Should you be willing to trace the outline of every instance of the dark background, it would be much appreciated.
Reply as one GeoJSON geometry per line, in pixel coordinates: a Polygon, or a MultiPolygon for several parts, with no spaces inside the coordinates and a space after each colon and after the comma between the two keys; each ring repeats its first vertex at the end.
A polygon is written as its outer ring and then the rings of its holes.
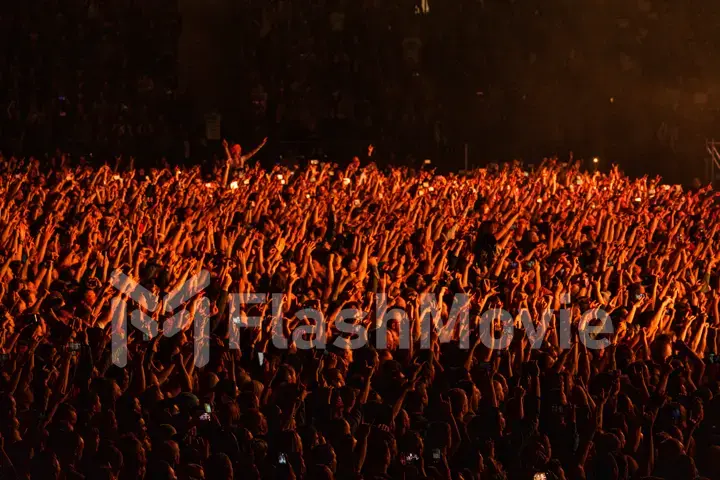
{"type": "Polygon", "coordinates": [[[270,141],[259,157],[266,163],[296,158],[326,156],[341,163],[365,152],[369,142],[375,145],[377,162],[401,164],[429,158],[442,169],[462,169],[466,143],[470,166],[516,158],[535,164],[545,156],[600,158],[601,169],[618,162],[630,175],[659,174],[677,183],[705,177],[705,139],[720,135],[717,115],[720,37],[720,3],[697,0],[456,0],[445,2],[429,0],[429,12],[420,15],[415,0],[33,0],[0,4],[0,114],[0,146],[4,152],[44,155],[60,147],[81,156],[133,155],[148,162],[166,155],[168,161],[197,161],[220,154],[219,141],[206,141],[205,117],[210,111],[222,114],[222,136],[251,149],[267,135],[270,141]],[[407,47],[416,43],[419,62],[409,61],[407,47]],[[342,17],[341,28],[332,27],[342,17]]]}
{"type": "MultiPolygon", "coordinates": [[[[298,21],[275,26],[261,42],[257,60],[228,52],[224,58],[250,75],[233,82],[227,96],[215,103],[224,113],[226,134],[252,143],[268,132],[276,143],[300,141],[329,150],[341,150],[336,141],[360,152],[365,141],[375,143],[380,157],[395,153],[394,161],[430,157],[443,166],[457,169],[463,166],[464,144],[468,142],[470,164],[521,158],[531,163],[549,155],[602,158],[602,164],[619,163],[629,174],[659,174],[681,182],[705,175],[705,139],[718,134],[716,85],[718,81],[720,8],[718,2],[645,0],[539,0],[520,1],[500,0],[431,2],[428,15],[414,15],[414,2],[386,2],[375,8],[341,2],[310,6],[297,3],[298,21]],[[334,78],[336,69],[304,59],[327,48],[338,48],[372,73],[367,80],[360,72],[361,84],[334,78]],[[308,108],[311,126],[285,119],[278,124],[275,111],[279,106],[287,111],[287,85],[297,80],[312,85],[308,108]],[[352,96],[357,116],[341,121],[329,120],[323,94],[337,89],[352,96]],[[252,98],[236,94],[255,85],[262,84],[269,94],[267,118],[261,123],[246,114],[252,98]],[[416,35],[422,41],[421,64],[413,69],[403,63],[402,39],[416,35]],[[327,12],[346,12],[344,34],[329,40],[327,12]],[[305,78],[304,65],[322,73],[317,77],[305,78]],[[363,117],[367,102],[373,120],[369,128],[363,117]],[[253,137],[245,127],[251,122],[259,129],[253,137]],[[376,70],[372,64],[374,59],[383,64],[376,70]],[[280,94],[279,82],[286,90],[280,94]]],[[[235,3],[236,13],[225,18],[250,37],[255,11],[235,3]]],[[[233,75],[232,68],[217,74],[225,79],[233,75]]],[[[220,91],[204,85],[200,91],[220,91]]]]}

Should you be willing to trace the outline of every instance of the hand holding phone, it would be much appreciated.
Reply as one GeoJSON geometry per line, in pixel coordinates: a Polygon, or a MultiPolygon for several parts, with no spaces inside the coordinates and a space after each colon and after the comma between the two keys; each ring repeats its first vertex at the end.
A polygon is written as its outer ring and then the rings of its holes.
{"type": "Polygon", "coordinates": [[[442,462],[442,453],[440,449],[439,448],[435,448],[432,452],[432,462],[438,464],[442,462]]]}

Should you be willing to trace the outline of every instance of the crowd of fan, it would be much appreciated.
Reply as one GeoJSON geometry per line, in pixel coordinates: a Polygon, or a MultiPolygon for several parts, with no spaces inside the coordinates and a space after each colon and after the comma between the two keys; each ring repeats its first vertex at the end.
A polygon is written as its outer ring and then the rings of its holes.
{"type": "Polygon", "coordinates": [[[650,178],[630,179],[614,169],[605,174],[581,172],[576,165],[549,160],[531,172],[516,164],[440,177],[430,168],[381,170],[368,160],[344,167],[313,161],[300,168],[260,169],[234,146],[226,163],[203,175],[198,168],[170,170],[75,166],[63,156],[43,165],[7,157],[0,162],[0,341],[2,369],[0,380],[0,476],[10,479],[382,479],[668,479],[720,478],[718,347],[719,308],[716,194],[708,188],[686,191],[650,178]],[[428,332],[420,328],[426,292],[435,295],[442,321],[451,315],[455,293],[469,295],[468,324],[437,324],[428,332]],[[593,350],[579,340],[588,324],[584,311],[608,311],[614,333],[598,335],[609,346],[593,350]],[[154,303],[187,282],[211,282],[178,316],[154,303]],[[344,320],[366,328],[369,343],[358,349],[342,348],[349,335],[338,329],[338,312],[344,308],[368,313],[344,320]],[[503,308],[515,317],[515,336],[503,349],[478,333],[488,321],[499,338],[504,328],[494,315],[480,315],[503,308]],[[167,335],[123,326],[138,305],[167,335]],[[570,348],[561,347],[560,309],[565,307],[572,321],[570,348]],[[325,326],[325,338],[293,337],[293,330],[318,323],[325,326]],[[196,349],[198,324],[209,328],[208,356],[196,349]],[[524,329],[523,314],[537,326],[547,311],[553,312],[545,330],[524,329]],[[410,324],[411,342],[402,346],[399,331],[405,318],[410,324]],[[256,305],[232,292],[264,292],[256,305]],[[386,309],[376,312],[375,293],[388,295],[386,309]],[[293,313],[305,307],[321,312],[319,320],[293,313]],[[271,336],[283,331],[288,348],[277,348],[271,336]],[[301,341],[326,344],[326,348],[299,349],[301,341]],[[280,309],[273,307],[270,293],[283,293],[280,309]],[[118,281],[132,299],[118,300],[118,281]],[[118,272],[133,278],[143,288],[130,286],[118,272]],[[111,345],[126,330],[125,347],[111,345]],[[376,328],[388,312],[387,330],[376,328]],[[461,349],[460,338],[469,338],[470,349],[461,349]],[[128,357],[124,369],[116,365],[119,356],[128,357]],[[379,334],[388,344],[376,349],[379,334]],[[196,315],[207,300],[210,309],[196,315]]]}

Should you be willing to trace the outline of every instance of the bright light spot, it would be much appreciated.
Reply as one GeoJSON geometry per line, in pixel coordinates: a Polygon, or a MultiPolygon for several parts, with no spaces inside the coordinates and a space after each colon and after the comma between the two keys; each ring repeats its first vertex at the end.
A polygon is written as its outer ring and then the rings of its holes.
{"type": "Polygon", "coordinates": [[[433,192],[435,190],[434,187],[431,186],[427,189],[431,192],[433,192]]]}
{"type": "Polygon", "coordinates": [[[116,181],[119,180],[120,180],[121,176],[120,178],[120,175],[114,175],[113,174],[112,179],[116,181]]]}
{"type": "Polygon", "coordinates": [[[357,206],[359,206],[361,203],[359,199],[355,199],[354,201],[354,205],[357,206]]]}
{"type": "Polygon", "coordinates": [[[427,165],[432,163],[430,159],[425,159],[424,161],[424,165],[425,164],[427,165]]]}
{"type": "Polygon", "coordinates": [[[343,178],[343,185],[347,186],[348,185],[351,183],[351,179],[347,177],[343,178]]]}
{"type": "Polygon", "coordinates": [[[306,194],[306,199],[310,199],[311,197],[311,195],[310,194],[306,194]]]}
{"type": "Polygon", "coordinates": [[[614,97],[610,97],[610,103],[614,103],[615,100],[614,97]]]}
{"type": "Polygon", "coordinates": [[[425,188],[428,188],[429,187],[429,183],[427,182],[423,182],[422,186],[425,188]]]}
{"type": "Polygon", "coordinates": [[[420,189],[419,191],[418,189],[418,194],[419,196],[423,196],[424,194],[424,190],[420,189]]]}
{"type": "Polygon", "coordinates": [[[537,203],[541,204],[542,202],[542,198],[538,198],[537,201],[537,203]]]}
{"type": "Polygon", "coordinates": [[[243,182],[244,185],[249,185],[250,181],[249,179],[245,179],[243,182]]]}
{"type": "Polygon", "coordinates": [[[207,188],[211,188],[212,187],[212,183],[205,183],[205,187],[207,188]]]}
{"type": "Polygon", "coordinates": [[[230,183],[230,188],[234,190],[238,188],[238,182],[236,181],[234,181],[230,183]]]}
{"type": "Polygon", "coordinates": [[[282,174],[278,174],[277,177],[278,180],[283,180],[283,176],[282,174]]]}
{"type": "Polygon", "coordinates": [[[633,200],[636,202],[640,202],[643,200],[639,197],[637,197],[633,200]]]}
{"type": "Polygon", "coordinates": [[[282,186],[283,185],[287,184],[286,183],[286,182],[283,178],[281,181],[282,186]]]}
{"type": "Polygon", "coordinates": [[[594,157],[593,159],[593,163],[597,164],[598,162],[599,164],[599,159],[598,157],[594,157]]]}
{"type": "Polygon", "coordinates": [[[314,159],[310,161],[310,164],[312,165],[316,165],[320,162],[316,159],[314,159]]]}
{"type": "Polygon", "coordinates": [[[335,172],[331,170],[331,171],[328,172],[329,177],[330,176],[334,176],[335,172]]]}

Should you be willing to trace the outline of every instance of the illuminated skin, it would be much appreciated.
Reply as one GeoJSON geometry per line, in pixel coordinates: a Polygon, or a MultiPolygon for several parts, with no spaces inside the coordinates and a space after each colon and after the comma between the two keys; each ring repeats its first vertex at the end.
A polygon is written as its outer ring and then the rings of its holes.
{"type": "Polygon", "coordinates": [[[223,145],[227,158],[227,163],[223,179],[223,185],[227,185],[229,172],[231,168],[235,168],[244,169],[247,162],[249,160],[253,157],[264,147],[268,140],[266,136],[256,148],[249,153],[245,155],[242,154],[242,148],[239,144],[235,144],[230,148],[227,141],[223,139],[223,145]]]}
{"type": "MultiPolygon", "coordinates": [[[[212,373],[231,384],[199,399],[201,405],[237,400],[238,424],[234,434],[272,438],[272,429],[300,425],[287,408],[340,421],[339,433],[358,449],[376,446],[356,471],[384,472],[393,461],[396,438],[381,444],[378,431],[402,435],[424,421],[442,421],[442,462],[461,454],[470,424],[497,444],[480,446],[473,456],[485,471],[501,468],[505,437],[513,435],[512,423],[527,419],[534,399],[544,400],[539,382],[561,377],[560,406],[575,407],[596,424],[581,430],[574,471],[590,468],[590,432],[610,435],[602,418],[603,405],[620,406],[629,382],[635,393],[623,414],[617,442],[653,451],[650,432],[639,441],[636,429],[651,431],[657,414],[659,427],[669,431],[664,413],[648,409],[651,394],[693,395],[702,386],[720,319],[717,294],[703,276],[716,268],[718,219],[709,190],[684,194],[658,186],[651,200],[645,180],[632,180],[617,173],[584,175],[580,184],[551,161],[527,177],[516,166],[494,174],[478,171],[462,177],[442,177],[393,167],[386,172],[354,162],[348,168],[312,163],[306,170],[245,168],[238,172],[236,189],[226,188],[229,165],[244,167],[262,145],[247,155],[235,148],[207,179],[194,170],[111,171],[74,169],[41,177],[21,169],[0,173],[0,302],[5,310],[0,319],[0,348],[9,358],[6,387],[13,394],[2,404],[5,445],[35,427],[28,425],[33,381],[48,367],[49,412],[37,420],[40,428],[54,430],[52,408],[67,402],[80,404],[76,414],[54,420],[83,428],[107,416],[104,434],[132,428],[137,441],[137,469],[144,469],[145,450],[151,453],[150,407],[160,405],[162,421],[197,422],[180,404],[184,393],[206,394],[198,383],[206,371],[194,368],[194,332],[189,323],[174,337],[147,343],[133,332],[128,335],[128,367],[120,372],[106,370],[101,362],[104,339],[111,329],[113,288],[107,287],[115,269],[121,268],[160,297],[203,269],[210,272],[213,287],[206,292],[216,310],[212,373]],[[570,350],[562,350],[556,325],[546,331],[543,348],[534,353],[521,334],[501,357],[480,342],[473,351],[454,351],[433,335],[429,350],[399,351],[400,313],[390,313],[388,350],[335,350],[338,314],[344,307],[372,313],[375,293],[387,293],[389,308],[403,309],[414,328],[420,323],[422,293],[436,294],[442,321],[450,315],[453,294],[463,292],[472,297],[472,315],[494,305],[514,313],[524,307],[536,323],[544,310],[561,311],[563,294],[571,291],[570,317],[578,326],[582,301],[591,309],[624,309],[625,325],[609,338],[631,354],[598,353],[575,342],[570,350]],[[289,333],[302,322],[292,312],[310,303],[328,325],[329,354],[309,355],[290,340],[286,358],[271,348],[271,301],[242,310],[262,319],[264,328],[246,326],[241,352],[228,349],[222,323],[229,315],[220,292],[283,292],[283,326],[289,333]],[[88,345],[96,360],[69,352],[60,327],[71,328],[73,341],[88,345]],[[379,402],[383,419],[370,428],[357,413],[379,402]],[[475,242],[481,233],[494,249],[492,257],[476,258],[475,242]],[[45,307],[46,294],[55,291],[63,297],[55,309],[45,307]],[[449,398],[439,396],[440,382],[449,381],[451,389],[463,389],[449,398]],[[481,430],[490,405],[494,432],[481,430]],[[628,377],[603,383],[603,377],[617,370],[628,377]],[[38,326],[26,324],[35,310],[41,313],[38,326]],[[620,364],[654,358],[655,364],[620,364]],[[527,230],[530,248],[519,246],[527,230]],[[263,364],[258,366],[258,352],[268,353],[263,364]],[[339,394],[351,399],[340,409],[339,394]],[[16,194],[5,194],[22,180],[16,194]],[[155,263],[162,274],[148,274],[155,263]],[[521,404],[507,413],[501,406],[521,404]],[[597,255],[579,255],[585,247],[597,255]]],[[[690,429],[703,427],[700,410],[682,407],[676,436],[686,441],[690,429]]],[[[561,456],[562,442],[536,441],[543,454],[561,456]]],[[[374,313],[347,319],[356,326],[372,326],[374,313]]],[[[654,460],[638,455],[641,472],[651,474],[654,460]]],[[[574,423],[569,412],[555,424],[567,428],[574,423]]],[[[161,310],[150,313],[157,322],[169,317],[161,310]]],[[[459,330],[447,334],[457,343],[459,330]]],[[[333,455],[332,468],[343,465],[333,455]]]]}

